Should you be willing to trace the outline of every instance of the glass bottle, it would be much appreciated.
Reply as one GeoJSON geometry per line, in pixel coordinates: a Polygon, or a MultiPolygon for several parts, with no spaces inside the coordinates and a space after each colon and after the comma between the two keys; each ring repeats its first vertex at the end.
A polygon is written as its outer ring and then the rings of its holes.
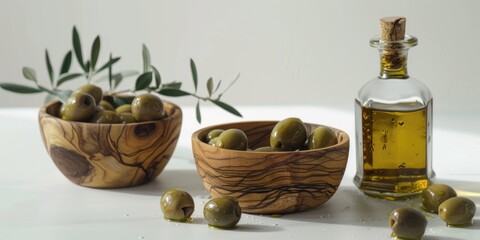
{"type": "Polygon", "coordinates": [[[432,95],[428,88],[418,80],[409,76],[407,70],[407,57],[409,49],[417,45],[417,38],[405,34],[405,19],[396,17],[390,18],[381,18],[382,37],[377,37],[370,40],[370,45],[380,51],[380,75],[366,83],[359,91],[355,101],[356,154],[357,171],[353,181],[366,195],[391,200],[400,200],[415,197],[433,181],[435,174],[432,168],[432,95]]]}

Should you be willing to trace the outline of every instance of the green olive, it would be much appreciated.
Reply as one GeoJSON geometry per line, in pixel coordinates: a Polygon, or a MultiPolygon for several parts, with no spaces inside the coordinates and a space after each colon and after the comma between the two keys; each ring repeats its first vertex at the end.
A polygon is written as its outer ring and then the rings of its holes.
{"type": "Polygon", "coordinates": [[[220,129],[213,129],[215,130],[211,130],[207,135],[205,139],[205,142],[208,143],[214,138],[218,137],[224,130],[220,129]]]}
{"type": "Polygon", "coordinates": [[[248,140],[246,134],[242,131],[238,129],[229,129],[224,131],[219,135],[220,136],[214,138],[211,140],[212,144],[211,145],[222,148],[234,150],[243,150],[241,151],[247,150],[248,146],[248,140]]]}
{"type": "Polygon", "coordinates": [[[115,112],[119,113],[118,114],[126,112],[130,112],[131,114],[132,110],[131,104],[123,104],[125,105],[118,106],[115,110],[115,112]]]}
{"type": "Polygon", "coordinates": [[[98,105],[99,106],[105,110],[109,110],[114,111],[114,107],[107,101],[103,100],[102,99],[98,105]]]}
{"type": "Polygon", "coordinates": [[[426,211],[437,213],[439,205],[446,200],[453,197],[456,197],[457,195],[455,190],[449,186],[445,184],[433,184],[428,187],[422,191],[421,196],[421,201],[423,205],[424,209],[428,210],[426,211]]]}
{"type": "Polygon", "coordinates": [[[160,98],[153,94],[145,93],[134,98],[131,105],[133,117],[139,122],[144,121],[148,121],[162,119],[164,116],[164,107],[163,103],[160,98]]]}
{"type": "Polygon", "coordinates": [[[170,189],[162,194],[160,202],[160,207],[165,219],[176,221],[180,221],[184,222],[188,220],[194,211],[194,202],[192,196],[188,192],[178,189],[170,189]]]}
{"type": "Polygon", "coordinates": [[[234,228],[239,221],[241,217],[241,209],[237,201],[231,198],[225,197],[218,197],[220,198],[215,198],[206,203],[203,211],[205,220],[208,222],[209,226],[225,229],[230,229],[234,228]]]}
{"type": "Polygon", "coordinates": [[[299,149],[303,147],[306,141],[307,137],[307,133],[306,128],[303,122],[298,118],[287,118],[277,123],[273,129],[270,136],[270,146],[273,148],[278,149],[282,151],[291,151],[299,149]]]}
{"type": "Polygon", "coordinates": [[[391,213],[389,219],[389,224],[393,232],[398,238],[407,239],[420,239],[424,235],[427,224],[427,220],[425,216],[419,211],[415,209],[409,207],[401,208],[394,209],[391,213]]]}
{"type": "Polygon", "coordinates": [[[135,118],[134,118],[132,113],[128,112],[122,112],[124,113],[120,113],[119,115],[121,119],[122,123],[132,123],[136,122],[135,118]]]}
{"type": "Polygon", "coordinates": [[[90,120],[90,122],[95,123],[122,123],[122,121],[120,117],[116,112],[108,110],[104,110],[96,113],[94,115],[90,120]]]}
{"type": "Polygon", "coordinates": [[[97,105],[99,104],[102,99],[103,95],[103,92],[101,88],[93,84],[89,83],[82,86],[75,91],[80,92],[91,94],[93,98],[94,98],[97,105]]]}
{"type": "Polygon", "coordinates": [[[475,203],[471,200],[467,198],[463,197],[453,197],[446,200],[438,206],[438,211],[439,217],[445,222],[449,225],[454,226],[466,226],[472,224],[472,220],[474,216],[476,211],[476,207],[475,203]]]}
{"type": "Polygon", "coordinates": [[[96,110],[96,106],[94,98],[89,94],[81,92],[74,92],[61,107],[60,114],[61,118],[68,121],[86,121],[92,117],[96,110]]]}
{"type": "Polygon", "coordinates": [[[323,126],[318,126],[320,127],[315,128],[312,133],[308,137],[306,145],[307,149],[315,149],[327,147],[333,145],[337,143],[337,141],[335,133],[331,128],[323,126]]]}
{"type": "Polygon", "coordinates": [[[253,151],[258,152],[275,152],[279,150],[273,148],[270,146],[263,146],[265,147],[260,147],[253,150],[253,151]]]}

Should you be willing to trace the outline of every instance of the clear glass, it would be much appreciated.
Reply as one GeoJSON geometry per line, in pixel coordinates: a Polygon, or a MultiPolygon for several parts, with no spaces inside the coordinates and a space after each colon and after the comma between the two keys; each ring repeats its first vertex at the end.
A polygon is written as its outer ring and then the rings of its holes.
{"type": "Polygon", "coordinates": [[[407,65],[408,50],[417,44],[417,38],[407,35],[404,41],[386,42],[376,38],[370,41],[371,45],[380,51],[380,76],[366,83],[359,91],[355,101],[356,149],[357,170],[354,182],[366,195],[392,200],[408,199],[416,196],[434,180],[435,174],[432,168],[432,108],[433,102],[431,93],[427,87],[416,79],[408,76],[407,65]]]}

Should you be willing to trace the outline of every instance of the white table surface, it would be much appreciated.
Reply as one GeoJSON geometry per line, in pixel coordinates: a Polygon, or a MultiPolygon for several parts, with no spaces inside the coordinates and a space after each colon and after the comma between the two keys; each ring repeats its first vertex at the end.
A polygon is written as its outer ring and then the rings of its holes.
{"type": "MultiPolygon", "coordinates": [[[[352,183],[355,167],[354,124],[353,109],[338,109],[315,106],[241,106],[237,108],[244,114],[244,119],[234,117],[217,108],[207,106],[203,108],[203,125],[196,124],[193,107],[184,107],[184,122],[180,139],[176,151],[163,173],[153,182],[140,186],[126,189],[104,190],[81,187],[69,182],[56,168],[44,148],[38,128],[37,109],[29,108],[0,108],[0,239],[149,239],[229,239],[391,239],[388,218],[390,211],[400,206],[410,206],[419,207],[419,200],[393,202],[365,197],[352,183]],[[220,230],[208,228],[202,216],[203,205],[209,198],[201,183],[196,171],[190,147],[190,135],[197,129],[216,123],[250,120],[279,120],[291,116],[299,117],[304,121],[324,124],[345,130],[351,137],[350,157],[342,183],[334,196],[325,204],[315,209],[299,213],[289,214],[278,217],[243,214],[236,230],[220,230]],[[196,206],[192,224],[165,221],[159,207],[159,200],[163,191],[170,188],[183,188],[194,196],[196,206]]],[[[478,125],[480,114],[444,114],[434,115],[433,160],[438,182],[450,184],[462,196],[469,196],[480,208],[480,129],[478,125]]],[[[480,239],[480,209],[475,216],[473,225],[465,228],[449,228],[435,215],[429,214],[425,240],[469,239],[480,239]]]]}

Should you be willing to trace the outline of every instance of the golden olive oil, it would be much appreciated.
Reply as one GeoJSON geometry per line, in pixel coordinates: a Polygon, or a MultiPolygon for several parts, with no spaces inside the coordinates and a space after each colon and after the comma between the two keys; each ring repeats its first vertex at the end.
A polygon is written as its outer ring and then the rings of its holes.
{"type": "Polygon", "coordinates": [[[388,198],[396,199],[395,195],[414,195],[420,192],[428,186],[429,182],[427,172],[427,108],[411,111],[392,111],[371,109],[366,107],[361,107],[362,128],[363,168],[364,177],[360,186],[367,194],[375,196],[375,192],[388,192],[394,194],[388,198]]]}

